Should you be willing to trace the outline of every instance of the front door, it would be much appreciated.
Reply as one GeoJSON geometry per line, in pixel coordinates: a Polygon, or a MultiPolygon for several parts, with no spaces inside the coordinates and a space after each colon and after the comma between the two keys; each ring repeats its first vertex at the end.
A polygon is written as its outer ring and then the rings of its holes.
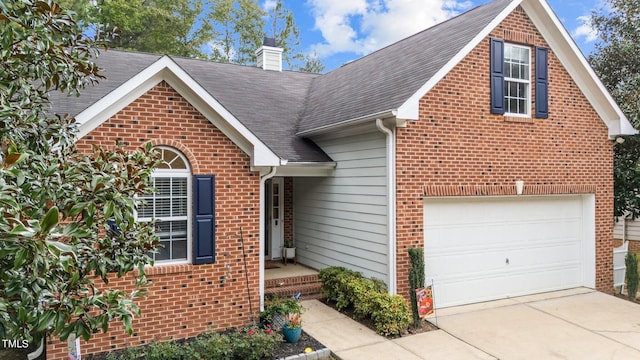
{"type": "Polygon", "coordinates": [[[281,256],[281,249],[283,245],[283,236],[284,232],[283,219],[283,207],[284,185],[283,178],[273,178],[267,182],[266,200],[267,226],[266,232],[267,236],[266,247],[266,252],[265,252],[267,259],[279,259],[281,256]]]}

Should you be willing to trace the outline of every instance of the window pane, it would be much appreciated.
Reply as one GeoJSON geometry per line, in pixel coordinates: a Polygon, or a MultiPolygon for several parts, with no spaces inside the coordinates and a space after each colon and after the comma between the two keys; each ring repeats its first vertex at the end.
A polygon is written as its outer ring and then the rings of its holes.
{"type": "Polygon", "coordinates": [[[179,196],[186,197],[187,195],[187,179],[185,178],[173,178],[172,185],[172,195],[175,196],[179,196]]]}
{"type": "Polygon", "coordinates": [[[509,106],[508,111],[512,113],[517,113],[517,104],[518,100],[516,99],[510,99],[509,102],[509,106]]]}
{"type": "Polygon", "coordinates": [[[518,83],[514,82],[509,82],[509,89],[508,96],[510,97],[514,97],[518,96],[518,83]]]}
{"type": "Polygon", "coordinates": [[[149,199],[143,198],[138,203],[138,207],[137,209],[138,213],[138,217],[147,218],[153,217],[153,199],[149,199]]]}
{"type": "Polygon", "coordinates": [[[172,162],[178,155],[174,152],[168,149],[162,149],[162,155],[161,153],[162,159],[163,160],[168,164],[172,164],[172,162]]]}
{"type": "Polygon", "coordinates": [[[155,216],[156,218],[167,217],[171,216],[171,199],[169,198],[157,198],[155,202],[156,206],[155,212],[155,216]]]}
{"type": "Polygon", "coordinates": [[[155,260],[157,261],[166,260],[170,260],[170,250],[166,243],[164,242],[160,242],[160,243],[157,247],[157,252],[155,255],[155,260]]]}
{"type": "Polygon", "coordinates": [[[179,220],[177,221],[171,221],[171,238],[175,240],[176,239],[180,240],[182,239],[186,239],[187,235],[187,221],[185,220],[179,220]]]}
{"type": "Polygon", "coordinates": [[[186,259],[187,257],[187,244],[186,240],[182,240],[180,241],[176,241],[172,242],[172,255],[173,255],[172,259],[186,259]]]}
{"type": "Polygon", "coordinates": [[[169,196],[171,193],[171,179],[169,178],[155,178],[155,186],[157,190],[156,196],[169,196]]]}
{"type": "Polygon", "coordinates": [[[525,109],[526,104],[525,100],[521,99],[519,100],[518,101],[518,113],[521,114],[526,114],[527,112],[526,107],[525,109]]]}
{"type": "Polygon", "coordinates": [[[171,164],[171,168],[174,169],[187,169],[187,167],[184,161],[180,157],[176,157],[171,164]]]}
{"type": "Polygon", "coordinates": [[[529,80],[530,73],[530,69],[529,65],[523,65],[522,70],[523,72],[520,79],[529,80]]]}
{"type": "Polygon", "coordinates": [[[173,199],[172,214],[172,216],[176,217],[177,216],[187,216],[187,198],[185,197],[186,198],[181,198],[173,199]]]}
{"type": "Polygon", "coordinates": [[[171,235],[170,231],[171,227],[171,222],[167,221],[158,221],[156,224],[156,235],[158,235],[161,241],[165,240],[170,239],[171,235]]]}
{"type": "Polygon", "coordinates": [[[523,99],[526,98],[527,93],[526,92],[526,84],[522,83],[518,83],[518,87],[517,94],[518,97],[523,99]]]}

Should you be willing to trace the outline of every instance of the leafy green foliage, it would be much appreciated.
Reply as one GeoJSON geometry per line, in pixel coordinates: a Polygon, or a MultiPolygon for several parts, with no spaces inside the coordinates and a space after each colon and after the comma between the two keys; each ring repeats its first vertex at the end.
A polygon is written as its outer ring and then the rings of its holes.
{"type": "Polygon", "coordinates": [[[299,44],[299,30],[295,23],[293,13],[286,8],[282,0],[278,0],[266,11],[257,0],[102,0],[94,2],[83,0],[59,0],[61,5],[74,11],[85,32],[104,32],[117,28],[118,36],[111,40],[110,47],[119,49],[193,57],[207,57],[216,61],[243,64],[254,64],[256,60],[255,51],[260,47],[265,36],[275,38],[277,46],[284,48],[283,59],[290,67],[299,71],[321,73],[325,68],[318,56],[302,54],[298,49],[299,44]]]}
{"type": "Polygon", "coordinates": [[[419,316],[418,307],[415,290],[425,286],[425,274],[424,253],[422,248],[409,248],[408,251],[411,266],[409,270],[409,279],[410,287],[409,291],[410,295],[413,320],[413,326],[418,329],[421,320],[419,316]]]}
{"type": "Polygon", "coordinates": [[[287,298],[277,296],[265,299],[265,304],[264,309],[259,316],[262,321],[269,324],[273,324],[274,318],[279,315],[284,318],[285,315],[290,314],[296,314],[301,315],[304,309],[299,300],[294,298],[287,298]]]}
{"type": "Polygon", "coordinates": [[[255,63],[256,60],[254,52],[261,46],[264,34],[262,30],[265,25],[264,17],[266,14],[261,8],[257,1],[253,0],[220,0],[210,3],[211,11],[208,17],[209,22],[213,24],[216,31],[212,40],[211,53],[211,59],[222,62],[228,62],[242,64],[255,63]]]}
{"type": "Polygon", "coordinates": [[[222,334],[214,333],[204,334],[191,341],[181,344],[169,342],[161,343],[154,343],[147,346],[127,349],[120,354],[111,353],[107,356],[107,360],[132,360],[136,359],[157,360],[181,359],[198,360],[256,360],[273,358],[273,354],[277,347],[283,340],[282,335],[273,331],[251,327],[240,331],[222,334]]]}
{"type": "Polygon", "coordinates": [[[134,222],[135,197],[150,190],[150,175],[157,161],[149,146],[132,154],[120,148],[111,151],[95,147],[91,154],[79,154],[74,145],[76,128],[71,118],[51,116],[48,112],[48,92],[61,91],[77,95],[84,86],[96,82],[100,77],[97,66],[91,61],[101,40],[100,34],[94,39],[85,38],[72,17],[53,2],[33,0],[4,0],[0,9],[0,29],[3,35],[0,47],[0,213],[0,338],[36,341],[46,333],[65,339],[72,333],[87,339],[97,331],[107,331],[110,322],[117,319],[123,322],[127,331],[132,332],[131,319],[139,311],[133,300],[142,295],[146,281],[143,267],[151,261],[147,255],[157,242],[152,225],[134,222]],[[136,289],[130,293],[115,289],[105,289],[94,282],[107,283],[111,276],[123,276],[135,269],[139,272],[135,275],[136,289]],[[109,231],[108,220],[112,220],[119,231],[109,231]]]}
{"type": "Polygon", "coordinates": [[[91,1],[81,0],[60,0],[61,5],[76,12],[77,16],[85,31],[107,31],[118,28],[118,35],[110,43],[110,47],[121,49],[186,56],[204,56],[202,48],[212,37],[212,27],[202,17],[204,6],[204,0],[98,0],[94,5],[91,1]]]}
{"type": "Polygon", "coordinates": [[[319,278],[322,283],[322,290],[327,299],[335,302],[336,307],[339,311],[354,309],[354,315],[360,318],[371,318],[378,333],[385,336],[397,336],[406,332],[411,321],[411,314],[408,305],[402,296],[389,294],[383,282],[379,280],[367,279],[357,272],[341,267],[331,267],[320,270],[319,278]]]}
{"type": "Polygon", "coordinates": [[[614,165],[614,192],[615,216],[629,216],[636,219],[640,214],[640,136],[626,136],[623,143],[617,143],[615,148],[614,165]]]}
{"type": "Polygon", "coordinates": [[[408,305],[402,296],[399,295],[379,294],[372,298],[373,306],[374,310],[371,315],[377,333],[384,336],[399,336],[406,332],[411,322],[411,313],[408,305]]]}
{"type": "Polygon", "coordinates": [[[274,6],[267,11],[261,8],[257,0],[219,0],[210,3],[211,11],[208,17],[216,32],[213,41],[211,58],[217,61],[244,64],[252,64],[256,62],[255,51],[261,46],[265,36],[275,38],[277,46],[283,48],[283,59],[287,64],[291,65],[294,59],[300,60],[305,56],[296,52],[299,45],[299,30],[296,25],[291,11],[286,8],[281,0],[277,0],[274,6]]]}
{"type": "Polygon", "coordinates": [[[637,254],[630,252],[628,252],[625,258],[625,263],[626,267],[625,278],[629,300],[635,301],[637,293],[638,288],[638,284],[640,276],[638,270],[638,263],[637,254]]]}
{"type": "MultiPolygon", "coordinates": [[[[640,127],[640,62],[637,55],[640,51],[640,38],[637,33],[640,26],[640,5],[637,0],[607,0],[602,9],[592,14],[591,23],[598,30],[599,39],[595,46],[595,51],[589,56],[589,62],[604,84],[630,121],[636,128],[640,127]]],[[[640,135],[626,136],[624,144],[616,144],[615,151],[615,184],[614,189],[615,195],[614,212],[616,216],[625,216],[630,215],[634,219],[640,216],[640,178],[639,157],[640,135]]]]}

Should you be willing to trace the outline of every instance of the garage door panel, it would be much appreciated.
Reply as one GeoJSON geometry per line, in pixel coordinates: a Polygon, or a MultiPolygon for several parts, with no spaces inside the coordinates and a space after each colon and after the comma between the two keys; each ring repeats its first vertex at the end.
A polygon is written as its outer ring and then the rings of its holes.
{"type": "Polygon", "coordinates": [[[452,198],[430,199],[425,202],[424,222],[425,226],[425,270],[427,282],[433,280],[437,307],[442,307],[580,286],[584,284],[583,276],[584,262],[583,205],[581,196],[549,196],[529,197],[474,198],[452,198]]]}
{"type": "Polygon", "coordinates": [[[469,274],[457,276],[448,276],[434,279],[434,293],[437,307],[452,306],[504,298],[575,287],[576,279],[580,277],[579,263],[574,266],[559,266],[555,268],[543,268],[536,272],[529,268],[514,269],[507,273],[499,271],[489,271],[482,274],[469,274]],[[439,304],[440,299],[447,299],[445,304],[439,304]]]}

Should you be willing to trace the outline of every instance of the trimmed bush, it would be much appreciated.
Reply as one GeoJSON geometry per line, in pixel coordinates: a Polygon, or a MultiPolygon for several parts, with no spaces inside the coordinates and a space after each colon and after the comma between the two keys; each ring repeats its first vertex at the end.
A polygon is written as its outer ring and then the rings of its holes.
{"type": "Polygon", "coordinates": [[[390,295],[387,290],[386,285],[382,280],[365,278],[362,274],[342,267],[330,267],[320,271],[319,277],[322,283],[322,291],[328,300],[335,302],[336,308],[340,311],[352,308],[355,317],[360,319],[371,318],[375,328],[378,333],[385,336],[398,336],[406,331],[411,320],[411,315],[409,307],[404,298],[398,295],[390,295]]]}
{"type": "Polygon", "coordinates": [[[174,342],[153,343],[146,346],[125,349],[118,354],[112,353],[107,356],[107,360],[135,360],[139,359],[152,360],[180,360],[184,359],[203,360],[259,360],[265,358],[273,358],[273,354],[277,347],[283,340],[282,335],[269,329],[265,330],[254,327],[240,331],[221,334],[215,333],[208,333],[199,336],[195,339],[181,344],[174,342]]]}
{"type": "Polygon", "coordinates": [[[628,252],[625,259],[626,271],[625,277],[628,295],[630,300],[635,301],[637,293],[638,287],[639,276],[638,269],[638,263],[637,254],[630,252],[628,252]]]}
{"type": "Polygon", "coordinates": [[[231,336],[214,333],[209,334],[203,334],[190,343],[190,345],[196,354],[206,354],[200,358],[202,359],[233,359],[233,346],[231,336]]]}
{"type": "Polygon", "coordinates": [[[408,251],[411,266],[409,272],[410,294],[412,314],[413,316],[413,326],[418,329],[421,320],[419,316],[418,307],[415,290],[425,286],[425,274],[424,253],[422,248],[409,248],[408,251]]]}
{"type": "Polygon", "coordinates": [[[373,306],[374,310],[371,315],[377,333],[387,337],[392,336],[398,336],[406,332],[411,322],[411,313],[408,304],[402,296],[398,295],[392,295],[388,294],[382,294],[372,297],[373,306]]]}

